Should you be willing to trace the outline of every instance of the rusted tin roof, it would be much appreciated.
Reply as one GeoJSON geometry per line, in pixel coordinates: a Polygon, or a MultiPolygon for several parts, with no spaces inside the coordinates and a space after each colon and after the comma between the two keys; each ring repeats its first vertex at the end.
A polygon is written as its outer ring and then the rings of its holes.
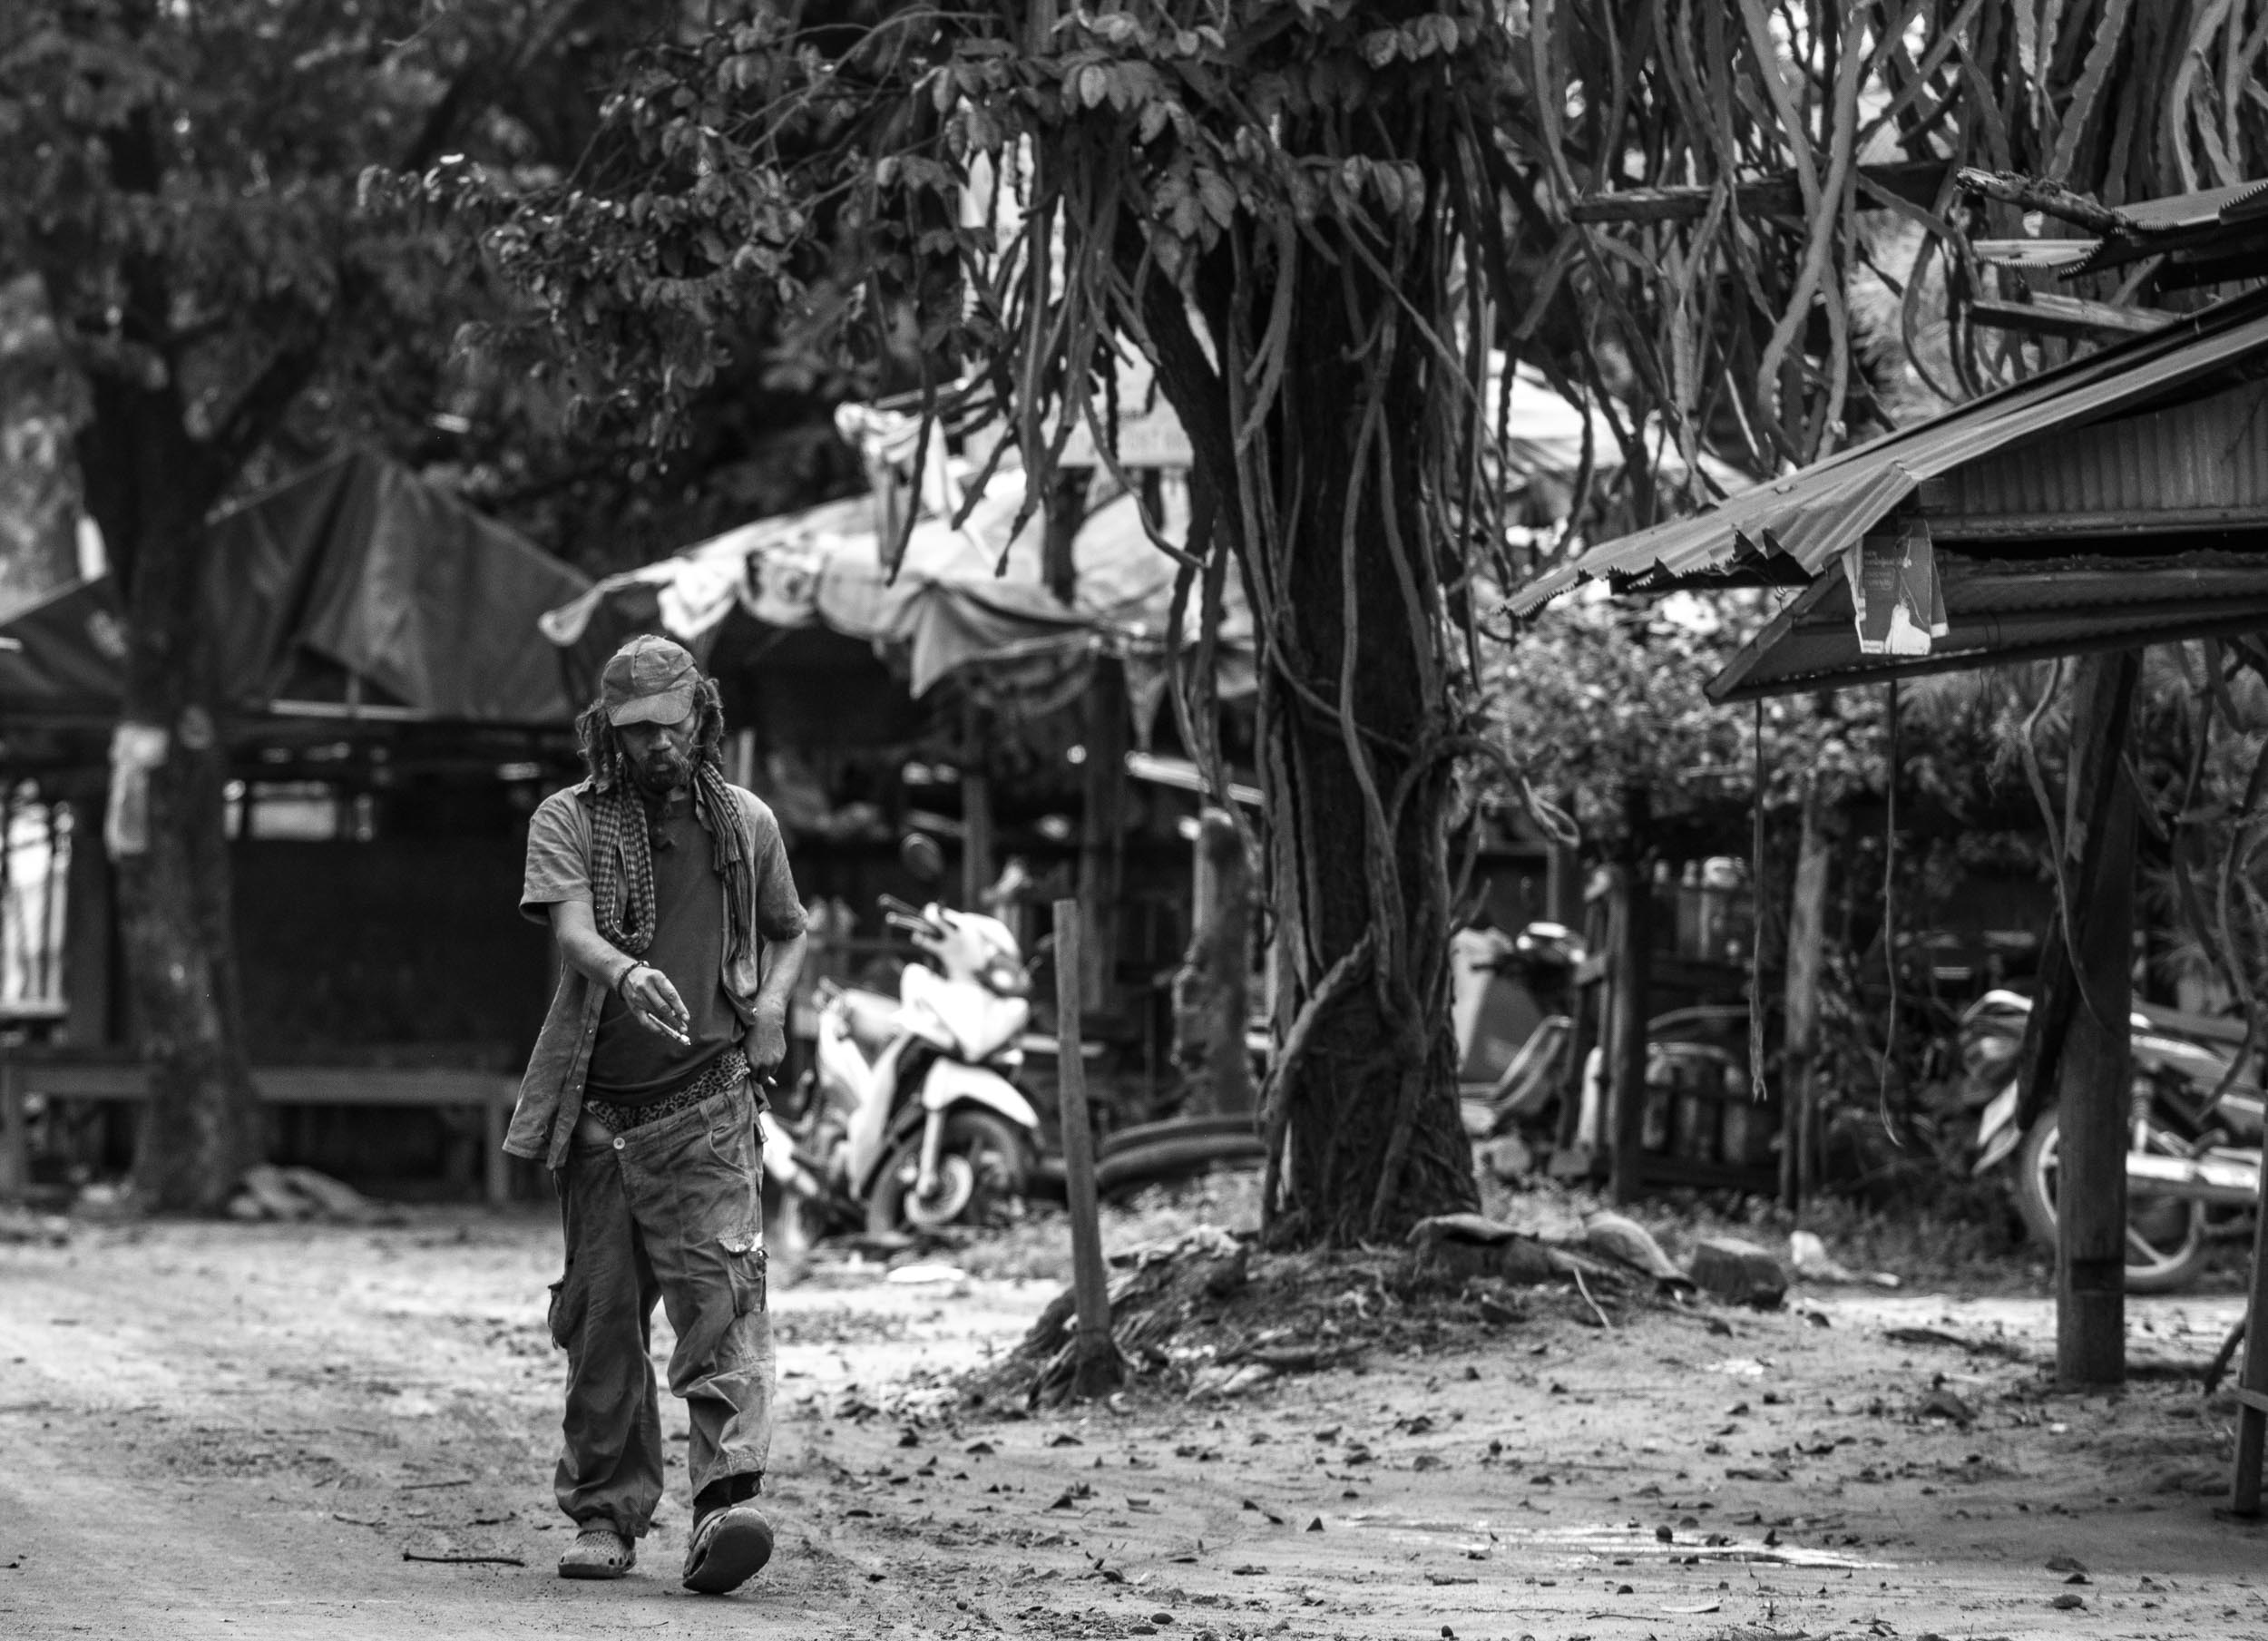
{"type": "Polygon", "coordinates": [[[1704,513],[1607,542],[1529,584],[1512,599],[1514,613],[1527,615],[1581,581],[1608,578],[1637,591],[1722,582],[1735,571],[1754,580],[1801,581],[1814,577],[1897,511],[1921,514],[1949,545],[1980,530],[1995,537],[2040,533],[2024,521],[2038,516],[2055,535],[2223,527],[2267,519],[2268,411],[2232,373],[2233,366],[2268,362],[2268,292],[2253,292],[2211,307],[2152,334],[2134,337],[1732,497],[1704,513]],[[2182,407],[2215,397],[2224,402],[2196,411],[2237,443],[2221,454],[2174,445],[2199,433],[2182,407]],[[1962,509],[1970,499],[1992,523],[1970,524],[1962,509]],[[2228,426],[2230,413],[2246,404],[2253,413],[2228,426]]]}

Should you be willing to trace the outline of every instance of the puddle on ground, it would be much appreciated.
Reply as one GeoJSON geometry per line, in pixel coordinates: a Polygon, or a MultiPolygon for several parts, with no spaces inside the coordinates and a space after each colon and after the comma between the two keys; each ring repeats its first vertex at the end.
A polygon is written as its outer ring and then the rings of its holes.
{"type": "Polygon", "coordinates": [[[1533,1526],[1478,1519],[1436,1520],[1361,1511],[1334,1519],[1367,1528],[1413,1542],[1434,1543],[1445,1536],[1455,1540],[1457,1548],[1476,1551],[1556,1550],[1570,1559],[1590,1557],[1670,1559],[1697,1558],[1701,1563],[1746,1563],[1839,1570],[1885,1569],[1896,1565],[1840,1551],[1717,1534],[1729,1541],[1710,1546],[1700,1532],[1680,1533],[1673,1541],[1660,1541],[1652,1527],[1596,1523],[1561,1526],[1533,1526]]]}

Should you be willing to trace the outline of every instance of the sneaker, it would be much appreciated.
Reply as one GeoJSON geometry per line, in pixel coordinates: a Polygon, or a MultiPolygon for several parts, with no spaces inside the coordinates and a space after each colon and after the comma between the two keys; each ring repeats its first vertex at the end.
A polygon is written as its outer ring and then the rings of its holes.
{"type": "Polygon", "coordinates": [[[595,1524],[583,1527],[559,1561],[558,1571],[562,1578],[611,1579],[621,1578],[635,1565],[635,1543],[608,1525],[595,1524]]]}
{"type": "Polygon", "coordinates": [[[714,1510],[700,1520],[689,1545],[683,1577],[684,1587],[698,1593],[720,1594],[735,1589],[763,1568],[772,1555],[775,1537],[767,1517],[750,1502],[740,1502],[714,1510]]]}

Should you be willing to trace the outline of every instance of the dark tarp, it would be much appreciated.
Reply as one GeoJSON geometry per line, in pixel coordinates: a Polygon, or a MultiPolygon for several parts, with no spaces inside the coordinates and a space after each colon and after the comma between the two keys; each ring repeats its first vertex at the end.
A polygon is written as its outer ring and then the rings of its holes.
{"type": "MultiPolygon", "coordinates": [[[[291,695],[313,661],[343,669],[367,686],[367,698],[429,720],[523,725],[562,725],[574,714],[559,654],[536,631],[537,616],[588,589],[587,578],[382,456],[352,451],[217,517],[206,599],[219,649],[224,704],[239,712],[263,712],[291,695]]],[[[0,650],[0,708],[13,715],[108,716],[117,711],[124,633],[116,593],[107,577],[63,591],[0,628],[24,648],[0,650]]]]}
{"type": "Polygon", "coordinates": [[[74,719],[108,721],[117,713],[126,640],[112,584],[105,578],[70,584],[22,609],[0,628],[0,713],[14,721],[74,719]]]}

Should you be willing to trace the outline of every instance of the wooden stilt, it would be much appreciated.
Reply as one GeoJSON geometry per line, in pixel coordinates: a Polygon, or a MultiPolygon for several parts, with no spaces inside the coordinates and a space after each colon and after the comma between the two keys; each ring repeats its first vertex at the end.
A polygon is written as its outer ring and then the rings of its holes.
{"type": "Polygon", "coordinates": [[[2084,659],[2075,678],[2071,772],[2067,805],[2065,857],[2076,927],[2076,985],[2084,991],[2068,1012],[2057,1077],[2059,1118],[2058,1183],[2058,1378],[2068,1386],[2113,1385],[2124,1382],[2124,1282],[2127,1211],[2126,1171],[2131,1078],[2129,1031],[2136,806],[2120,765],[2138,658],[2127,652],[2084,659]]]}
{"type": "Polygon", "coordinates": [[[2263,1449],[2268,1447],[2268,1174],[2263,1175],[2262,1200],[2259,1204],[2251,1274],[2244,1364],[2238,1379],[2239,1409],[2237,1418],[2235,1462],[2231,1501],[2231,1513],[2248,1519],[2262,1513],[2263,1481],[2263,1449]]]}
{"type": "Polygon", "coordinates": [[[1054,951],[1058,997],[1059,1112],[1071,1233],[1077,1324],[1070,1384],[1071,1394],[1085,1400],[1115,1390],[1122,1381],[1122,1364],[1114,1343],[1100,1228],[1092,1136],[1084,1076],[1080,988],[1080,904],[1076,898],[1063,898],[1053,903],[1054,951]]]}

